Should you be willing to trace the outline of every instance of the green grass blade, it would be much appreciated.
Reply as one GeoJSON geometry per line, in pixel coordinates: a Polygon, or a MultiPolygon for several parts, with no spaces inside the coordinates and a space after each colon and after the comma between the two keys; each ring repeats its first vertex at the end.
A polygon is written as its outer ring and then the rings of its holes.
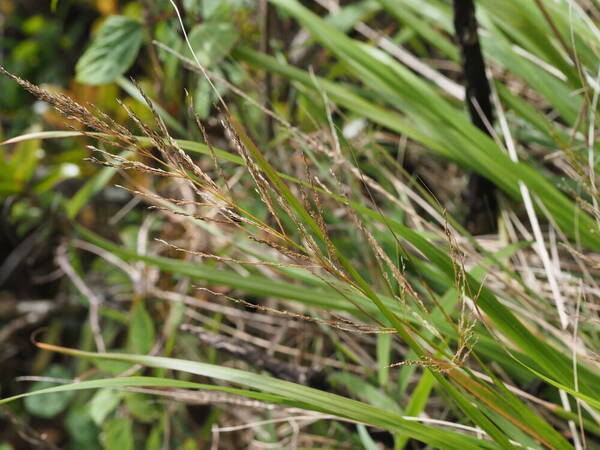
{"type": "MultiPolygon", "coordinates": [[[[330,393],[270,377],[236,369],[197,362],[171,358],[114,353],[98,353],[88,352],[40,343],[39,346],[48,350],[64,353],[72,356],[98,360],[110,360],[142,365],[149,367],[179,371],[212,378],[243,386],[276,396],[318,411],[380,427],[395,432],[407,434],[416,439],[439,448],[462,450],[475,447],[491,449],[499,448],[493,443],[464,435],[434,428],[404,419],[402,416],[367,404],[330,393]]],[[[67,389],[74,384],[50,389],[67,389]]]]}

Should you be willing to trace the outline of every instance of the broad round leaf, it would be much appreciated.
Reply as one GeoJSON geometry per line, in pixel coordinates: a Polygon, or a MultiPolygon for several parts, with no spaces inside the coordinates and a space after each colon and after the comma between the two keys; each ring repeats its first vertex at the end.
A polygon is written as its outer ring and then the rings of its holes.
{"type": "Polygon", "coordinates": [[[133,352],[140,353],[148,353],[151,349],[154,343],[155,335],[154,325],[151,317],[142,302],[138,302],[133,309],[131,317],[131,323],[128,336],[128,346],[133,352]]]}
{"type": "Polygon", "coordinates": [[[200,63],[204,66],[209,68],[219,63],[222,59],[228,55],[238,39],[239,33],[233,25],[228,23],[212,23],[204,23],[193,28],[189,36],[190,42],[200,63]]]}
{"type": "Polygon", "coordinates": [[[77,63],[76,68],[76,80],[83,83],[94,85],[105,84],[113,81],[128,70],[135,60],[142,42],[143,34],[143,26],[138,22],[123,16],[110,16],[103,24],[91,46],[87,49],[77,63]]]}
{"type": "MultiPolygon", "coordinates": [[[[63,411],[66,407],[73,396],[73,392],[59,392],[50,394],[46,397],[40,397],[34,396],[26,398],[24,404],[27,411],[33,415],[44,418],[51,418],[63,411]]],[[[50,378],[65,379],[70,379],[71,375],[65,368],[59,365],[52,365],[43,375],[50,378]]],[[[31,387],[30,392],[37,391],[55,386],[57,383],[49,381],[36,381],[31,387]]]]}
{"type": "Polygon", "coordinates": [[[101,436],[102,441],[105,449],[134,450],[134,444],[133,429],[131,420],[127,418],[115,418],[105,423],[101,436]]]}

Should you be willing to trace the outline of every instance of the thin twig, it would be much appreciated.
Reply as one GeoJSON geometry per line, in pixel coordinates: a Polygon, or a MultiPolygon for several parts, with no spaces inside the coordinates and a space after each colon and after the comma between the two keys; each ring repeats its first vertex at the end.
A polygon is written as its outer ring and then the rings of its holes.
{"type": "Polygon", "coordinates": [[[84,282],[71,265],[68,259],[67,252],[67,243],[62,243],[58,248],[56,252],[56,262],[80,292],[83,295],[88,299],[89,305],[89,317],[90,325],[96,346],[99,352],[106,352],[106,347],[102,335],[99,319],[99,308],[103,300],[93,292],[84,282]]]}

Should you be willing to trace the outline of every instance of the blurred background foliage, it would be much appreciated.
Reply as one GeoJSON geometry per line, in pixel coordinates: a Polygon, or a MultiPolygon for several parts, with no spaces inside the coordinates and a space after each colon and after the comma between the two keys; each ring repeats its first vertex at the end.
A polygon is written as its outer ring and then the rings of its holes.
{"type": "MultiPolygon", "coordinates": [[[[180,93],[190,92],[200,117],[206,118],[215,99],[207,82],[182,70],[176,58],[154,47],[151,42],[155,38],[180,51],[184,48],[173,10],[167,2],[157,5],[141,2],[119,2],[115,0],[39,2],[38,1],[2,1],[1,63],[10,71],[53,92],[66,95],[83,104],[92,104],[119,122],[129,126],[133,124],[126,112],[115,100],[119,98],[144,121],[151,122],[151,113],[142,103],[129,77],[133,77],[142,88],[161,103],[161,112],[176,137],[199,138],[199,130],[190,131],[189,100],[180,93]]],[[[99,214],[103,204],[114,207],[115,202],[86,202],[101,186],[81,192],[86,180],[98,173],[98,166],[84,161],[88,154],[83,137],[20,142],[12,149],[1,147],[0,191],[3,197],[4,241],[13,247],[37,227],[60,227],[54,212],[61,210],[59,206],[80,191],[78,203],[99,214]]],[[[237,67],[223,60],[244,32],[246,40],[257,39],[257,31],[249,17],[253,9],[253,2],[235,1],[186,1],[182,4],[187,26],[192,30],[190,38],[198,50],[198,56],[209,67],[239,85],[247,75],[237,67]]],[[[81,125],[69,120],[43,102],[35,99],[5,76],[0,81],[0,139],[4,140],[24,134],[47,130],[81,130],[81,125]]],[[[108,188],[105,194],[123,198],[119,190],[108,188]]],[[[43,243],[50,232],[43,233],[35,232],[43,243]]]]}
{"type": "MultiPolygon", "coordinates": [[[[160,111],[176,138],[199,138],[199,130],[192,123],[188,108],[192,102],[182,94],[188,91],[200,117],[206,119],[216,98],[205,81],[183,69],[175,57],[151,45],[154,38],[181,52],[184,48],[175,13],[168,2],[100,0],[2,0],[0,7],[0,64],[15,74],[54,93],[64,94],[83,104],[92,104],[117,121],[131,127],[133,123],[116,98],[149,124],[153,117],[133,86],[130,76],[161,105],[160,111]]],[[[113,218],[119,220],[118,227],[125,236],[133,236],[143,219],[137,208],[129,208],[125,217],[115,217],[132,198],[111,184],[115,171],[87,162],[86,137],[66,137],[59,139],[34,139],[0,147],[0,246],[4,255],[0,269],[0,322],[7,326],[13,313],[27,310],[27,299],[37,299],[29,316],[32,326],[48,325],[52,341],[88,343],[90,338],[89,329],[79,327],[85,316],[83,299],[68,308],[72,315],[56,317],[66,293],[57,279],[54,254],[62,238],[74,236],[71,217],[92,228],[113,218]]],[[[36,441],[22,420],[29,422],[32,428],[48,435],[50,441],[72,448],[133,448],[132,421],[121,418],[106,419],[123,400],[131,414],[142,424],[135,431],[136,442],[146,442],[145,449],[162,448],[161,428],[142,425],[165,420],[152,398],[139,394],[122,394],[100,390],[95,396],[60,394],[24,402],[24,409],[9,413],[0,420],[0,448],[4,450],[48,445],[36,441]],[[16,421],[9,420],[13,413],[22,417],[16,421]]],[[[247,73],[225,59],[233,47],[241,38],[250,43],[260,38],[253,18],[254,2],[242,0],[214,1],[186,0],[178,2],[191,40],[204,64],[238,86],[248,78],[247,73]]],[[[0,77],[0,141],[46,130],[80,130],[82,125],[67,119],[42,101],[37,100],[8,78],[0,77]]],[[[15,375],[26,373],[59,379],[71,378],[81,371],[70,362],[61,363],[43,351],[35,352],[28,343],[29,325],[12,336],[11,326],[2,328],[2,342],[12,338],[11,345],[1,345],[1,396],[20,390],[21,383],[15,383],[15,375]]],[[[153,337],[138,331],[152,332],[154,326],[142,305],[134,311],[132,321],[141,323],[132,336],[131,350],[146,351],[153,337]],[[135,333],[142,335],[137,345],[135,333]]],[[[125,280],[97,260],[81,261],[74,255],[79,271],[91,269],[117,285],[125,280]]],[[[197,423],[177,422],[178,448],[198,448],[190,438],[197,423]]],[[[118,323],[127,322],[127,317],[116,310],[107,309],[102,313],[118,323]]],[[[30,387],[33,391],[54,383],[39,380],[30,387]]],[[[256,128],[261,126],[255,110],[247,114],[254,115],[256,128]]],[[[137,183],[149,185],[151,181],[138,176],[137,183]]],[[[119,365],[108,371],[119,372],[119,365]]],[[[228,88],[221,86],[224,95],[228,88]]]]}

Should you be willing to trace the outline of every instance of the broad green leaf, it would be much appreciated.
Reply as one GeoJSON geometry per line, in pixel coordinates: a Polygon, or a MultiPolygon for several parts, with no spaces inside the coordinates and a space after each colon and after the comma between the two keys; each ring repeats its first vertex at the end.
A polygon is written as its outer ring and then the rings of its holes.
{"type": "Polygon", "coordinates": [[[155,333],[154,324],[150,315],[146,309],[144,303],[140,300],[135,305],[131,314],[131,320],[128,337],[128,348],[134,352],[144,354],[149,352],[154,344],[155,340],[155,333]]]}
{"type": "Polygon", "coordinates": [[[191,439],[186,439],[186,440],[183,445],[182,450],[200,450],[198,446],[194,440],[190,438],[191,439]]]}
{"type": "Polygon", "coordinates": [[[128,418],[115,418],[106,422],[102,431],[101,438],[105,449],[126,450],[133,450],[134,448],[133,428],[131,420],[128,418]]]}
{"type": "Polygon", "coordinates": [[[94,85],[109,83],[115,80],[127,71],[133,63],[141,46],[143,37],[143,28],[141,23],[123,16],[110,16],[102,25],[97,35],[90,46],[76,63],[76,80],[83,83],[94,85]]]}
{"type": "Polygon", "coordinates": [[[132,392],[125,394],[125,403],[130,414],[142,423],[148,423],[156,421],[162,415],[162,410],[156,398],[146,394],[132,392]]]}
{"type": "MultiPolygon", "coordinates": [[[[25,400],[25,407],[27,411],[33,415],[44,418],[52,418],[64,410],[67,406],[73,396],[71,392],[52,393],[49,397],[44,398],[35,396],[29,397],[25,400]]],[[[54,364],[43,375],[50,378],[65,379],[70,379],[71,375],[63,366],[54,364]]],[[[38,381],[33,383],[30,392],[34,392],[40,390],[56,385],[57,383],[49,381],[38,381]]]]}
{"type": "Polygon", "coordinates": [[[163,450],[163,431],[162,426],[153,426],[149,436],[145,443],[145,450],[163,450]]]}
{"type": "Polygon", "coordinates": [[[115,410],[119,404],[123,396],[122,392],[117,391],[110,389],[102,389],[96,392],[96,393],[89,403],[88,411],[91,418],[95,424],[99,426],[103,424],[107,416],[115,410]]]}
{"type": "Polygon", "coordinates": [[[71,408],[70,408],[64,423],[74,444],[77,448],[96,449],[100,448],[98,436],[99,432],[99,429],[92,419],[89,413],[87,404],[81,404],[71,408]]]}
{"type": "Polygon", "coordinates": [[[15,183],[17,187],[23,189],[25,183],[27,183],[32,177],[37,166],[40,156],[39,150],[41,142],[38,140],[32,140],[32,141],[20,143],[14,151],[10,159],[8,171],[0,175],[3,179],[6,176],[10,177],[10,181],[15,183]]]}
{"type": "Polygon", "coordinates": [[[202,15],[205,20],[208,19],[218,10],[219,6],[220,6],[227,2],[225,2],[222,0],[202,0],[202,15]]]}
{"type": "Polygon", "coordinates": [[[221,60],[227,56],[239,38],[239,33],[233,24],[227,23],[219,23],[207,22],[202,24],[195,26],[189,34],[190,43],[200,63],[205,67],[210,68],[218,64],[221,60]]]}
{"type": "Polygon", "coordinates": [[[194,104],[195,110],[198,115],[201,119],[206,119],[209,115],[211,106],[213,103],[214,93],[210,84],[206,78],[200,78],[197,83],[195,92],[194,93],[194,104]]]}

